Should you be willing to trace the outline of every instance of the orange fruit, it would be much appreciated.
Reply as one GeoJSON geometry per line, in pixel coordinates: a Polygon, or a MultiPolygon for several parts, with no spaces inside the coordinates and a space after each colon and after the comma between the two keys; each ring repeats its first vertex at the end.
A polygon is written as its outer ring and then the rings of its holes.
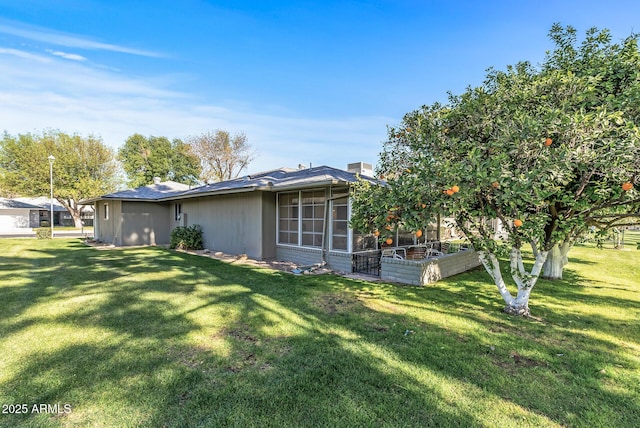
{"type": "Polygon", "coordinates": [[[545,139],[544,145],[548,147],[549,146],[552,144],[553,140],[550,138],[546,138],[546,141],[545,139]]]}
{"type": "Polygon", "coordinates": [[[374,232],[374,236],[378,237],[380,234],[381,233],[377,230],[375,231],[374,232]]]}
{"type": "Polygon", "coordinates": [[[449,189],[445,191],[446,194],[450,196],[454,194],[454,190],[450,189],[449,189]]]}
{"type": "Polygon", "coordinates": [[[455,185],[451,187],[451,189],[454,193],[458,193],[460,189],[459,190],[459,186],[455,185]]]}
{"type": "Polygon", "coordinates": [[[387,238],[386,241],[385,241],[387,245],[392,245],[393,243],[393,239],[391,238],[387,238]]]}
{"type": "Polygon", "coordinates": [[[515,219],[513,223],[515,227],[521,227],[523,225],[523,221],[519,219],[515,219]]]}
{"type": "Polygon", "coordinates": [[[630,182],[626,182],[622,184],[622,188],[624,191],[628,191],[632,189],[633,188],[633,184],[630,182]]]}
{"type": "Polygon", "coordinates": [[[390,225],[386,225],[385,228],[387,230],[392,230],[392,226],[390,225]]]}
{"type": "Polygon", "coordinates": [[[415,233],[416,237],[419,238],[423,235],[423,234],[422,230],[417,230],[415,233]]]}

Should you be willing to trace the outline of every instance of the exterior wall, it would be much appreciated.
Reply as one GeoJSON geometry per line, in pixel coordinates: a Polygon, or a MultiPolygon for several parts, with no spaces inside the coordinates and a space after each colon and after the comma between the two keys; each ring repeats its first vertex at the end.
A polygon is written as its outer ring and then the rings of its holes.
{"type": "Polygon", "coordinates": [[[276,258],[279,260],[283,260],[288,261],[302,265],[310,265],[322,262],[322,252],[320,248],[301,247],[281,245],[276,246],[276,258]]]}
{"type": "Polygon", "coordinates": [[[30,210],[27,208],[9,208],[0,210],[0,230],[8,230],[20,228],[29,228],[29,220],[30,210]]]}
{"type": "MultiPolygon", "coordinates": [[[[205,247],[214,250],[232,254],[246,254],[251,258],[263,259],[263,246],[262,213],[263,197],[262,192],[247,192],[236,194],[222,195],[182,200],[182,209],[185,225],[190,226],[197,224],[202,227],[205,247]]],[[[271,228],[275,228],[275,221],[271,224],[271,228]]]]}
{"type": "MultiPolygon", "coordinates": [[[[279,260],[291,261],[300,265],[312,265],[322,262],[322,252],[320,248],[300,247],[278,245],[276,249],[277,250],[276,257],[279,260]]],[[[352,254],[333,251],[327,251],[327,266],[336,271],[343,272],[352,272],[352,254]]]]}
{"type": "Polygon", "coordinates": [[[94,235],[97,240],[119,246],[146,245],[167,245],[169,241],[169,205],[147,202],[137,202],[110,200],[99,200],[95,202],[94,235]],[[109,206],[109,219],[104,219],[105,203],[109,206]]]}
{"type": "Polygon", "coordinates": [[[170,233],[169,218],[169,205],[149,202],[135,202],[123,201],[121,209],[121,224],[120,245],[168,245],[170,233]]]}
{"type": "Polygon", "coordinates": [[[453,254],[448,254],[434,259],[414,261],[416,260],[399,260],[388,258],[382,258],[381,263],[381,280],[386,281],[415,285],[424,285],[432,283],[444,278],[466,271],[481,265],[478,255],[475,251],[469,250],[460,252],[453,254]]]}
{"type": "Polygon", "coordinates": [[[277,220],[276,215],[277,211],[276,204],[276,194],[272,193],[262,192],[262,257],[263,259],[272,259],[276,258],[276,225],[277,220]]]}
{"type": "Polygon", "coordinates": [[[334,270],[339,272],[350,273],[352,272],[352,254],[340,252],[330,251],[327,256],[327,263],[330,268],[334,270]]]}
{"type": "Polygon", "coordinates": [[[95,228],[94,233],[96,239],[103,242],[111,243],[115,245],[122,245],[121,233],[120,229],[121,225],[121,213],[122,201],[107,200],[99,200],[95,202],[96,212],[94,223],[95,228]],[[104,219],[105,203],[109,208],[109,215],[108,219],[104,219]]]}

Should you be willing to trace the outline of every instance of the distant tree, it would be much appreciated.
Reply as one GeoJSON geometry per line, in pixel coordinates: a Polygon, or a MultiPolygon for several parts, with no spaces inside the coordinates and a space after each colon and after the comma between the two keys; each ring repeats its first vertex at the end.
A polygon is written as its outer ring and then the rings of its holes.
{"type": "Polygon", "coordinates": [[[200,162],[197,156],[192,153],[190,146],[178,139],[170,141],[165,137],[158,137],[152,136],[146,137],[140,134],[134,134],[128,138],[124,145],[118,150],[118,158],[121,162],[124,170],[128,177],[128,185],[132,187],[139,187],[153,183],[154,177],[159,177],[162,181],[171,180],[187,184],[197,184],[200,171],[200,162]]]}
{"type": "Polygon", "coordinates": [[[0,180],[3,192],[31,197],[50,195],[50,169],[48,155],[56,157],[53,165],[53,184],[54,196],[72,215],[76,228],[81,226],[79,201],[85,199],[99,196],[112,191],[117,187],[116,176],[117,167],[113,151],[104,145],[101,139],[92,135],[85,137],[76,134],[70,135],[57,131],[46,131],[41,134],[20,134],[15,137],[5,132],[0,143],[0,180]]]}
{"type": "Polygon", "coordinates": [[[1,184],[3,181],[2,176],[3,172],[1,168],[0,169],[0,197],[3,198],[12,198],[20,196],[20,195],[6,188],[1,184]]]}
{"type": "Polygon", "coordinates": [[[242,132],[231,137],[227,131],[217,130],[214,132],[208,132],[195,136],[190,137],[188,141],[193,151],[201,161],[202,167],[200,179],[205,182],[222,181],[237,178],[242,170],[246,168],[250,162],[254,159],[255,154],[250,145],[248,144],[246,135],[242,132]]]}

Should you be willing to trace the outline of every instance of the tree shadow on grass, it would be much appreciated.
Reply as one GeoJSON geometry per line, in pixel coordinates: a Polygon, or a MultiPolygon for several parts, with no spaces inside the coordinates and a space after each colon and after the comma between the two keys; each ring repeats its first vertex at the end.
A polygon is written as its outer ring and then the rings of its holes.
{"type": "MultiPolygon", "coordinates": [[[[174,267],[185,260],[190,263],[191,274],[204,289],[192,290],[204,304],[181,304],[166,295],[179,286],[148,280],[130,284],[104,282],[101,298],[76,307],[57,307],[58,302],[85,296],[84,292],[96,293],[95,283],[74,275],[77,282],[60,285],[48,294],[39,294],[39,305],[45,307],[42,315],[33,314],[16,301],[21,310],[14,312],[33,323],[12,331],[2,330],[3,346],[19,346],[20,361],[9,358],[4,362],[10,367],[0,384],[3,401],[10,402],[71,404],[72,412],[64,415],[48,414],[11,415],[0,419],[1,426],[32,424],[47,426],[70,425],[153,426],[231,425],[238,426],[350,426],[378,424],[421,426],[434,423],[452,426],[475,425],[473,415],[451,403],[443,404],[438,399],[439,391],[408,376],[388,375],[367,358],[345,347],[343,338],[327,331],[328,323],[296,307],[316,291],[313,287],[303,288],[304,280],[276,273],[227,266],[218,262],[179,256],[167,252],[156,259],[171,259],[174,267]],[[236,313],[213,327],[209,342],[195,343],[188,336],[203,331],[202,325],[222,306],[233,306],[236,313]],[[297,334],[269,336],[261,328],[290,322],[300,318],[297,334]],[[52,341],[28,335],[31,327],[39,324],[49,334],[66,334],[52,341]],[[231,285],[243,287],[249,291],[227,292],[231,285]],[[22,336],[20,343],[11,343],[12,335],[22,336]],[[209,311],[203,316],[193,315],[202,311],[209,311]]],[[[121,252],[90,263],[101,272],[108,272],[126,262],[127,270],[122,275],[158,268],[139,261],[138,256],[146,257],[149,253],[121,252]]]]}
{"type": "MultiPolygon", "coordinates": [[[[579,425],[579,416],[601,400],[609,403],[600,420],[629,422],[635,419],[633,393],[613,392],[602,385],[592,384],[586,372],[598,370],[604,358],[629,366],[634,362],[615,355],[621,350],[610,342],[564,329],[565,339],[581,349],[582,354],[562,360],[555,356],[568,344],[550,344],[545,339],[547,329],[563,329],[551,311],[546,316],[552,322],[536,323],[503,315],[495,288],[477,281],[472,275],[459,276],[454,286],[421,288],[359,282],[333,276],[297,277],[279,272],[228,265],[210,259],[157,249],[117,250],[104,255],[85,248],[71,264],[71,254],[62,253],[60,263],[77,270],[68,282],[36,297],[38,305],[47,306],[47,316],[32,313],[35,308],[15,297],[8,306],[25,324],[13,331],[0,324],[4,344],[12,335],[25,334],[36,324],[52,322],[52,331],[68,326],[73,332],[57,346],[40,349],[37,343],[19,345],[29,359],[10,363],[12,374],[0,383],[0,391],[5,402],[70,402],[76,410],[66,416],[33,415],[0,419],[0,425],[13,426],[24,421],[54,426],[69,424],[165,426],[479,426],[491,424],[487,416],[496,402],[509,406],[511,413],[500,421],[514,425],[526,416],[532,425],[579,425]],[[154,274],[172,271],[170,278],[154,279],[154,274]],[[598,358],[582,361],[584,353],[594,353],[598,358]],[[609,415],[611,407],[624,416],[609,415]]],[[[53,272],[44,270],[42,279],[53,272]]]]}

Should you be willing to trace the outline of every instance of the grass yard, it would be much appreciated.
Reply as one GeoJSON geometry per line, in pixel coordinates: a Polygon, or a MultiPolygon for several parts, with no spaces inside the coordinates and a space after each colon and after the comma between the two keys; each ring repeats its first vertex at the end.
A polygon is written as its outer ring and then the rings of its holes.
{"type": "Polygon", "coordinates": [[[477,270],[422,288],[356,281],[334,276],[294,276],[286,273],[238,266],[160,248],[140,248],[100,250],[84,246],[79,240],[0,239],[0,427],[56,427],[60,426],[139,427],[237,426],[242,427],[478,426],[493,427],[640,427],[640,251],[573,248],[564,282],[539,281],[531,296],[532,320],[504,316],[500,296],[484,271],[477,270]]]}

